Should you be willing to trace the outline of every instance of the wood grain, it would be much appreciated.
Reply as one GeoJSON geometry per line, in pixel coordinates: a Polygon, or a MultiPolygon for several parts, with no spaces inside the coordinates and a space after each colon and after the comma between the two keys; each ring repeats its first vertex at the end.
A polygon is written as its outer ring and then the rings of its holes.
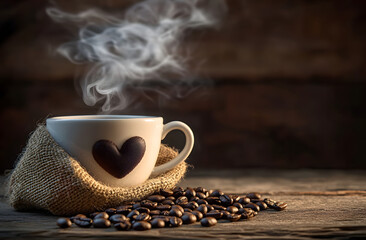
{"type": "MultiPolygon", "coordinates": [[[[167,228],[142,232],[133,231],[125,232],[118,232],[111,228],[107,229],[82,229],[74,226],[68,229],[60,229],[54,224],[57,217],[41,213],[26,213],[16,212],[7,205],[3,196],[0,205],[0,238],[9,239],[13,237],[26,239],[33,238],[52,238],[59,239],[68,237],[94,239],[102,238],[111,239],[207,239],[236,239],[240,238],[251,239],[268,239],[289,238],[293,239],[322,238],[366,238],[366,198],[365,193],[366,171],[330,171],[326,170],[320,171],[305,170],[297,171],[272,171],[260,170],[255,171],[251,170],[215,171],[193,171],[182,181],[181,186],[201,186],[209,188],[221,189],[225,191],[239,194],[257,190],[261,192],[275,200],[288,202],[288,207],[285,211],[277,212],[269,210],[260,212],[257,217],[249,221],[243,221],[232,223],[221,220],[216,226],[209,228],[203,228],[198,223],[177,228],[167,228]]],[[[4,194],[3,187],[0,193],[4,194]]]]}

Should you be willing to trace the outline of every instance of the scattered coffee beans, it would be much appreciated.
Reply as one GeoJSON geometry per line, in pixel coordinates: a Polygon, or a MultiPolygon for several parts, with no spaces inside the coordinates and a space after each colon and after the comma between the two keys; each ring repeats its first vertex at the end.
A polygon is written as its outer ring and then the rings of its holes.
{"type": "Polygon", "coordinates": [[[258,193],[254,192],[252,193],[250,193],[246,195],[247,198],[252,199],[260,199],[261,197],[262,196],[258,193]]]}
{"type": "Polygon", "coordinates": [[[211,217],[206,217],[204,218],[200,221],[201,225],[205,227],[209,227],[214,226],[217,222],[217,220],[215,218],[211,217]]]}
{"type": "Polygon", "coordinates": [[[109,219],[112,223],[118,223],[123,222],[127,220],[127,217],[125,215],[119,214],[114,214],[116,215],[112,215],[109,219]]]}
{"type": "Polygon", "coordinates": [[[78,214],[70,218],[58,218],[56,224],[61,228],[69,228],[73,223],[79,227],[87,228],[92,226],[96,228],[109,228],[112,224],[116,230],[122,231],[135,230],[139,231],[148,230],[152,228],[178,227],[184,224],[193,224],[198,221],[202,226],[207,227],[214,226],[219,221],[226,221],[233,222],[246,220],[255,217],[259,211],[270,209],[278,211],[284,210],[288,205],[283,202],[278,202],[268,198],[263,199],[260,194],[255,192],[242,196],[233,196],[225,193],[219,190],[208,190],[201,187],[184,189],[180,187],[172,189],[162,189],[158,192],[138,202],[132,202],[113,208],[104,209],[105,211],[88,214],[89,217],[83,214],[78,214]]]}
{"type": "Polygon", "coordinates": [[[197,221],[197,217],[193,214],[189,212],[186,213],[185,212],[181,218],[184,224],[191,224],[197,221]]]}
{"type": "Polygon", "coordinates": [[[151,228],[151,224],[149,222],[145,221],[139,221],[135,222],[132,226],[133,229],[139,231],[150,230],[151,228]]]}
{"type": "Polygon", "coordinates": [[[164,228],[165,226],[165,221],[163,219],[159,218],[155,218],[150,222],[152,227],[155,228],[164,228]]]}
{"type": "Polygon", "coordinates": [[[114,226],[117,230],[122,231],[127,231],[131,229],[131,223],[129,221],[126,221],[122,222],[114,224],[114,226]]]}
{"type": "Polygon", "coordinates": [[[71,227],[72,223],[70,219],[68,218],[58,218],[56,224],[61,228],[66,228],[71,227]]]}
{"type": "Polygon", "coordinates": [[[111,226],[111,222],[107,219],[103,218],[98,218],[93,220],[93,224],[94,228],[107,228],[111,226]]]}
{"type": "Polygon", "coordinates": [[[92,224],[92,219],[88,218],[76,218],[75,220],[74,218],[74,223],[78,226],[84,228],[89,228],[92,224]]]}
{"type": "Polygon", "coordinates": [[[93,217],[94,219],[101,218],[108,219],[109,217],[109,216],[106,212],[102,212],[97,214],[93,217]]]}
{"type": "Polygon", "coordinates": [[[178,227],[182,225],[183,224],[183,220],[181,218],[177,217],[174,217],[170,218],[169,222],[171,227],[178,227]]]}

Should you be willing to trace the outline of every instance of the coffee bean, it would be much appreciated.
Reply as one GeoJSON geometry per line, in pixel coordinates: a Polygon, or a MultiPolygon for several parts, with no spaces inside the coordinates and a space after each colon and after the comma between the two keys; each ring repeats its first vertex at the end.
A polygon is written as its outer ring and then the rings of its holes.
{"type": "Polygon", "coordinates": [[[150,230],[151,228],[152,227],[150,223],[145,221],[138,221],[134,223],[133,223],[132,227],[134,230],[141,231],[150,230]]]}
{"type": "Polygon", "coordinates": [[[165,226],[165,222],[164,220],[159,218],[156,218],[154,219],[150,222],[153,229],[154,228],[164,228],[165,226]]]}
{"type": "Polygon", "coordinates": [[[58,218],[56,224],[57,222],[57,225],[61,228],[66,228],[71,227],[72,223],[70,219],[68,218],[58,218]]]}
{"type": "Polygon", "coordinates": [[[180,217],[183,215],[184,209],[183,212],[176,208],[172,208],[169,212],[169,215],[172,216],[180,217]]]}
{"type": "Polygon", "coordinates": [[[207,191],[205,188],[201,187],[197,187],[193,189],[197,192],[200,192],[205,194],[207,191]]]}
{"type": "Polygon", "coordinates": [[[179,205],[174,205],[170,208],[173,209],[175,208],[182,212],[184,212],[184,208],[179,205]]]}
{"type": "Polygon", "coordinates": [[[100,213],[94,216],[94,219],[102,218],[107,219],[109,218],[109,215],[105,212],[100,212],[100,213]]]}
{"type": "Polygon", "coordinates": [[[168,197],[173,195],[173,191],[168,189],[160,189],[159,193],[161,193],[159,194],[165,197],[168,197]]]}
{"type": "Polygon", "coordinates": [[[133,208],[133,204],[125,204],[127,205],[122,205],[117,207],[116,210],[123,209],[132,209],[133,208]]]}
{"type": "Polygon", "coordinates": [[[196,191],[192,188],[187,188],[185,191],[185,196],[189,199],[196,196],[196,191]]]}
{"type": "Polygon", "coordinates": [[[258,212],[259,210],[260,212],[260,208],[257,204],[253,203],[249,203],[247,204],[243,207],[248,208],[254,209],[253,210],[258,212]]]}
{"type": "Polygon", "coordinates": [[[114,226],[117,230],[122,231],[127,231],[131,229],[131,223],[128,221],[123,221],[125,222],[121,222],[114,224],[114,226]]]}
{"type": "Polygon", "coordinates": [[[179,205],[188,203],[188,198],[185,196],[180,196],[180,198],[179,196],[175,202],[176,204],[180,204],[179,205]]]}
{"type": "Polygon", "coordinates": [[[201,192],[196,192],[196,197],[198,197],[200,199],[205,199],[207,197],[206,194],[205,194],[201,192]]]}
{"type": "Polygon", "coordinates": [[[256,216],[257,212],[250,208],[241,208],[243,209],[239,209],[238,214],[241,214],[241,218],[244,219],[248,219],[253,217],[256,216]]]}
{"type": "Polygon", "coordinates": [[[186,208],[184,208],[184,212],[192,212],[192,209],[186,208]]]}
{"type": "Polygon", "coordinates": [[[151,210],[150,213],[151,217],[153,215],[160,215],[161,213],[161,211],[159,210],[151,210]]]}
{"type": "Polygon", "coordinates": [[[182,225],[183,223],[182,219],[178,217],[172,217],[174,218],[170,218],[169,223],[170,221],[170,226],[173,227],[178,227],[182,225]]]}
{"type": "Polygon", "coordinates": [[[266,210],[268,208],[267,204],[261,201],[259,201],[255,203],[260,207],[261,210],[266,210]]]}
{"type": "Polygon", "coordinates": [[[220,197],[207,197],[205,200],[210,204],[221,204],[221,202],[219,198],[220,197]]]}
{"type": "Polygon", "coordinates": [[[234,206],[230,206],[226,208],[227,211],[231,213],[236,213],[240,210],[236,207],[234,206]]]}
{"type": "Polygon", "coordinates": [[[194,209],[198,208],[199,205],[195,202],[189,202],[185,204],[180,205],[184,208],[189,208],[193,210],[194,209]]]}
{"type": "Polygon", "coordinates": [[[222,195],[223,195],[225,194],[221,191],[219,190],[215,190],[209,195],[212,197],[218,197],[222,195]]]}
{"type": "Polygon", "coordinates": [[[227,219],[232,222],[238,221],[241,217],[241,215],[239,214],[229,214],[228,216],[227,214],[227,219]]]}
{"type": "Polygon", "coordinates": [[[116,208],[109,208],[104,211],[110,216],[116,214],[116,208]]]}
{"type": "Polygon", "coordinates": [[[212,205],[208,204],[206,206],[208,210],[208,212],[214,210],[214,207],[212,205]]]}
{"type": "Polygon", "coordinates": [[[275,211],[280,211],[284,210],[287,206],[287,203],[281,202],[276,202],[274,206],[273,204],[273,209],[277,210],[275,211]]]}
{"type": "Polygon", "coordinates": [[[127,205],[125,206],[121,206],[117,208],[116,213],[119,214],[128,215],[128,213],[132,211],[132,205],[127,205]]]}
{"type": "Polygon", "coordinates": [[[174,197],[177,198],[181,196],[185,196],[185,192],[182,188],[177,191],[175,191],[173,190],[174,193],[173,194],[174,197]]]}
{"type": "Polygon", "coordinates": [[[226,210],[226,207],[220,205],[214,204],[211,206],[216,210],[226,210]]]}
{"type": "Polygon", "coordinates": [[[171,209],[171,205],[163,204],[162,205],[158,205],[156,208],[156,209],[161,211],[170,210],[171,209]]]}
{"type": "Polygon", "coordinates": [[[205,227],[209,227],[213,226],[217,224],[217,220],[215,218],[211,217],[206,217],[204,218],[200,221],[201,225],[205,227]]]}
{"type": "Polygon", "coordinates": [[[140,212],[138,213],[148,213],[149,214],[150,213],[150,209],[145,207],[141,207],[134,209],[140,212]]]}
{"type": "Polygon", "coordinates": [[[141,203],[140,201],[141,207],[145,207],[151,209],[153,209],[157,207],[158,203],[156,202],[155,202],[145,199],[146,200],[142,200],[141,203]]]}
{"type": "Polygon", "coordinates": [[[74,223],[78,226],[84,228],[89,228],[92,224],[92,219],[88,218],[76,218],[75,220],[74,218],[74,223]]]}
{"type": "Polygon", "coordinates": [[[139,202],[134,204],[133,205],[133,209],[135,209],[141,207],[141,203],[139,202]]]}
{"type": "Polygon", "coordinates": [[[231,196],[227,195],[221,195],[220,197],[219,195],[219,200],[220,200],[222,205],[227,206],[229,206],[233,204],[233,200],[231,196]]]}
{"type": "Polygon", "coordinates": [[[246,197],[241,197],[243,198],[240,198],[238,202],[243,205],[248,204],[250,201],[250,199],[246,197]]]}
{"type": "Polygon", "coordinates": [[[109,220],[113,223],[117,223],[122,222],[127,220],[126,216],[125,216],[121,214],[114,214],[116,215],[111,215],[113,216],[109,217],[109,220]]]}
{"type": "Polygon", "coordinates": [[[161,215],[165,216],[169,216],[170,212],[171,211],[161,211],[161,215]]]}
{"type": "Polygon", "coordinates": [[[168,199],[164,199],[166,200],[162,201],[162,204],[165,205],[174,205],[175,204],[173,200],[168,199]]]}
{"type": "Polygon", "coordinates": [[[221,219],[223,215],[223,213],[217,210],[213,210],[209,212],[207,212],[205,216],[208,217],[212,217],[216,219],[221,219]]]}
{"type": "Polygon", "coordinates": [[[99,212],[96,212],[89,214],[89,217],[93,219],[93,218],[99,214],[101,213],[99,212]]]}
{"type": "Polygon", "coordinates": [[[250,192],[252,193],[248,193],[246,196],[247,198],[254,199],[260,199],[261,197],[262,196],[258,193],[256,192],[250,192]]]}
{"type": "Polygon", "coordinates": [[[186,212],[186,214],[185,212],[181,218],[184,224],[191,224],[197,221],[197,218],[194,214],[186,212]]]}
{"type": "Polygon", "coordinates": [[[147,221],[151,220],[151,216],[149,214],[145,213],[140,213],[139,216],[138,214],[134,220],[137,221],[147,221]]]}
{"type": "Polygon", "coordinates": [[[195,210],[190,213],[194,214],[196,216],[197,220],[201,220],[203,217],[203,213],[199,211],[195,210]]]}
{"type": "Polygon", "coordinates": [[[227,219],[228,215],[232,214],[231,213],[225,210],[226,211],[220,211],[223,213],[222,218],[223,219],[227,219]]]}
{"type": "Polygon", "coordinates": [[[98,219],[94,219],[93,224],[94,228],[107,228],[111,226],[111,222],[107,219],[103,218],[96,218],[98,219]]]}
{"type": "Polygon", "coordinates": [[[178,187],[173,188],[172,192],[173,190],[173,193],[181,191],[180,192],[184,191],[185,190],[181,187],[177,186],[178,187]]]}
{"type": "Polygon", "coordinates": [[[200,205],[203,204],[207,205],[209,203],[205,200],[201,199],[196,202],[200,205]]]}
{"type": "Polygon", "coordinates": [[[197,202],[199,199],[200,201],[200,198],[196,196],[194,197],[189,198],[189,201],[192,202],[192,201],[197,202]]]}
{"type": "Polygon", "coordinates": [[[206,214],[208,211],[207,205],[203,204],[199,205],[199,206],[196,210],[204,214],[206,214]]]}
{"type": "Polygon", "coordinates": [[[243,208],[239,209],[238,213],[249,213],[251,214],[255,211],[253,209],[249,208],[243,208]]]}
{"type": "Polygon", "coordinates": [[[163,195],[162,195],[152,195],[147,198],[147,199],[153,202],[161,202],[166,199],[165,198],[163,195]]]}
{"type": "Polygon", "coordinates": [[[127,219],[128,218],[132,220],[136,218],[136,216],[140,214],[139,211],[135,210],[132,211],[127,215],[127,219]]]}
{"type": "Polygon", "coordinates": [[[232,204],[234,205],[233,206],[237,207],[238,209],[243,208],[243,205],[241,203],[237,202],[236,202],[232,204]]]}
{"type": "Polygon", "coordinates": [[[168,198],[167,196],[165,200],[170,200],[175,201],[177,199],[173,196],[169,196],[168,198]]]}
{"type": "Polygon", "coordinates": [[[240,215],[242,220],[243,219],[249,219],[255,216],[256,215],[246,213],[245,211],[244,213],[241,213],[240,215]]]}
{"type": "Polygon", "coordinates": [[[159,215],[156,215],[152,216],[153,221],[155,219],[160,219],[164,221],[166,226],[167,226],[171,223],[169,221],[171,220],[169,219],[173,217],[171,216],[165,216],[159,215]]]}
{"type": "Polygon", "coordinates": [[[75,219],[86,218],[87,218],[87,216],[83,214],[78,214],[76,215],[71,217],[70,219],[73,223],[75,219]]]}
{"type": "Polygon", "coordinates": [[[240,196],[234,195],[233,197],[232,195],[233,202],[238,202],[240,198],[240,196]]]}

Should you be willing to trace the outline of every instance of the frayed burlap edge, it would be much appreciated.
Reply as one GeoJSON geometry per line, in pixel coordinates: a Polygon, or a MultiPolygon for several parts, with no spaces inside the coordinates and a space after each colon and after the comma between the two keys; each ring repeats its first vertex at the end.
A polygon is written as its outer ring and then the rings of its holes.
{"type": "MultiPolygon", "coordinates": [[[[109,207],[114,207],[126,202],[140,200],[162,188],[168,189],[174,187],[184,176],[187,166],[184,161],[171,170],[154,178],[149,179],[140,185],[132,187],[109,187],[97,181],[74,159],[67,154],[52,138],[44,125],[39,125],[30,137],[26,147],[16,166],[9,177],[8,186],[8,198],[9,204],[17,210],[23,211],[38,210],[45,210],[55,215],[72,215],[78,213],[86,213],[103,210],[109,207]]],[[[159,165],[169,161],[178,154],[175,150],[162,144],[156,165],[159,165]]]]}

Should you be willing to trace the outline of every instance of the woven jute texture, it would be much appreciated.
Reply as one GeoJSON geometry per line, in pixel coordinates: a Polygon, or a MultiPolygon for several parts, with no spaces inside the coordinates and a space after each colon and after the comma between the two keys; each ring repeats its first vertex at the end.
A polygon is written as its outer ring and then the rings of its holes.
{"type": "MultiPolygon", "coordinates": [[[[44,125],[39,125],[30,137],[26,147],[16,166],[10,176],[8,184],[8,197],[10,205],[16,209],[21,211],[36,210],[46,210],[55,215],[72,215],[78,213],[86,213],[103,210],[109,207],[115,207],[126,202],[140,200],[162,188],[168,189],[174,187],[185,174],[187,166],[184,161],[171,170],[154,178],[150,178],[142,184],[134,187],[109,187],[97,181],[74,159],[67,154],[52,138],[44,125]]],[[[169,161],[178,154],[175,150],[162,144],[160,150],[156,166],[169,161]]]]}

